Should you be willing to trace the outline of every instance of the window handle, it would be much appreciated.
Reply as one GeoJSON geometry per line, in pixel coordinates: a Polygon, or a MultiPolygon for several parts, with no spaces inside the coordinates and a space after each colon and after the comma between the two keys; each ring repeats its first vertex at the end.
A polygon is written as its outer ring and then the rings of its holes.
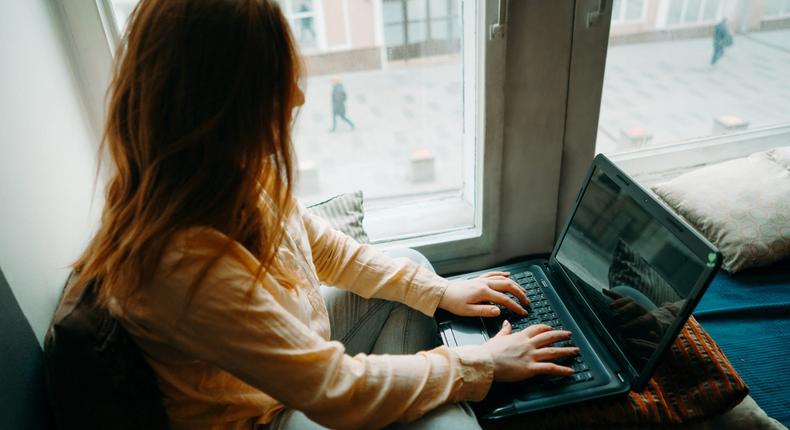
{"type": "Polygon", "coordinates": [[[497,22],[491,25],[490,30],[489,38],[492,40],[505,37],[507,16],[507,4],[508,0],[498,0],[498,11],[497,22]]]}
{"type": "Polygon", "coordinates": [[[587,13],[587,28],[599,26],[602,20],[606,13],[607,4],[607,0],[598,0],[598,5],[597,10],[592,11],[587,13]]]}

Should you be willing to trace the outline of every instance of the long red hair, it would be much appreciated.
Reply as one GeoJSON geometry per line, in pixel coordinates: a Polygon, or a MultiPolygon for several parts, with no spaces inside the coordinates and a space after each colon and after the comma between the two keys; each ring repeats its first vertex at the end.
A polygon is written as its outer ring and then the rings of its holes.
{"type": "Polygon", "coordinates": [[[158,265],[168,241],[176,231],[193,226],[212,227],[243,246],[260,260],[259,273],[269,268],[283,236],[283,221],[292,207],[293,157],[291,142],[292,111],[299,98],[300,59],[287,22],[274,0],[141,0],[131,15],[116,54],[102,149],[108,152],[113,169],[107,188],[100,228],[75,266],[78,285],[94,280],[100,284],[99,299],[103,304],[111,296],[127,296],[145,283],[158,265]],[[273,204],[270,211],[260,210],[260,195],[267,194],[273,204]]]}

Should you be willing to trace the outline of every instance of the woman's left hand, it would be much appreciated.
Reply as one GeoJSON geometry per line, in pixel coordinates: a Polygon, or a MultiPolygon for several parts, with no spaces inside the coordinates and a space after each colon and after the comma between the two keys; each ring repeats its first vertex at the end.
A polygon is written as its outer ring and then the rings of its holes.
{"type": "Polygon", "coordinates": [[[509,278],[509,272],[490,272],[473,279],[452,280],[438,306],[458,316],[472,316],[495,317],[500,315],[500,310],[497,304],[504,306],[518,315],[526,315],[527,311],[518,303],[504,293],[510,293],[517,298],[524,306],[530,303],[521,287],[509,278]]]}

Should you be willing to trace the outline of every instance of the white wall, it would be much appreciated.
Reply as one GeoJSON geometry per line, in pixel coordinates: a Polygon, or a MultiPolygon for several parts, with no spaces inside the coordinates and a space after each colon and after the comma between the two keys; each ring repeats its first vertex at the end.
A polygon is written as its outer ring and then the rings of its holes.
{"type": "Polygon", "coordinates": [[[0,267],[40,341],[45,333],[70,265],[85,245],[96,220],[95,208],[101,205],[100,199],[93,203],[94,211],[90,211],[95,163],[96,137],[88,124],[86,114],[67,54],[67,49],[54,8],[47,0],[0,0],[0,267]]]}

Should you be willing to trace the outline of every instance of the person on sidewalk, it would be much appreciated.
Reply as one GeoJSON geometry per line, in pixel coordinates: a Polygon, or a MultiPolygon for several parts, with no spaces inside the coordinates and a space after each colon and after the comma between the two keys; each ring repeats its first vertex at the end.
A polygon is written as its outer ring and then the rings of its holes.
{"type": "Polygon", "coordinates": [[[733,43],[733,38],[727,26],[726,18],[724,18],[714,27],[714,35],[713,39],[714,53],[711,61],[711,65],[715,65],[717,62],[723,55],[725,48],[731,46],[733,43]]]}
{"type": "Polygon", "coordinates": [[[344,121],[354,130],[355,127],[352,121],[346,116],[346,105],[347,95],[344,86],[337,77],[333,77],[331,81],[332,83],[332,127],[331,132],[336,131],[337,119],[339,117],[344,121]]]}

